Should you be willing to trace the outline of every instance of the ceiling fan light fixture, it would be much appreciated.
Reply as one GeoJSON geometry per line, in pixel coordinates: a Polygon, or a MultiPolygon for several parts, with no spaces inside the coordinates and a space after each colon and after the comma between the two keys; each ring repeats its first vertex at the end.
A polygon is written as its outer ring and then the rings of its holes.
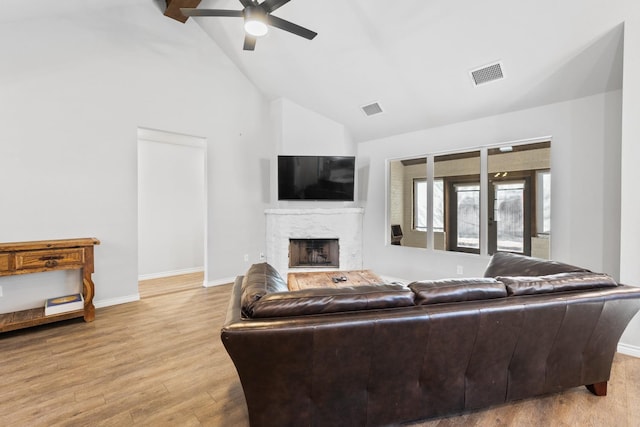
{"type": "Polygon", "coordinates": [[[266,14],[262,8],[258,7],[248,7],[244,9],[244,28],[247,33],[253,36],[260,37],[266,35],[268,31],[267,20],[266,14]]]}
{"type": "Polygon", "coordinates": [[[268,31],[268,28],[266,24],[262,22],[253,20],[255,21],[246,21],[244,25],[245,31],[249,34],[254,36],[259,37],[266,35],[268,31]]]}

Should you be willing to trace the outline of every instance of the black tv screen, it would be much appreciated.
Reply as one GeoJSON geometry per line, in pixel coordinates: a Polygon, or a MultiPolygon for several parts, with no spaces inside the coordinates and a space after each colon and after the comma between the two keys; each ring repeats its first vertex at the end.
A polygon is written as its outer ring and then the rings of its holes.
{"type": "Polygon", "coordinates": [[[354,201],[354,181],[355,157],[347,156],[278,156],[278,200],[315,200],[354,201]]]}

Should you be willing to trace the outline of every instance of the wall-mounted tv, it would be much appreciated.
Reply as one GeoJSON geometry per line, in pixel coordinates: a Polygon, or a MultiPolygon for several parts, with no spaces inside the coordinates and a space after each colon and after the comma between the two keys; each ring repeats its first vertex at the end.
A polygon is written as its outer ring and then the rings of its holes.
{"type": "Polygon", "coordinates": [[[349,156],[278,156],[278,200],[316,200],[339,201],[354,201],[354,183],[355,157],[349,156]]]}

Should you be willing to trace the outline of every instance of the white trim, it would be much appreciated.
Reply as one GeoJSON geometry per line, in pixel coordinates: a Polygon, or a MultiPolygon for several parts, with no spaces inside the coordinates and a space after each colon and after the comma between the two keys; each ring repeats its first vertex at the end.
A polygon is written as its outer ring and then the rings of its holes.
{"type": "Polygon", "coordinates": [[[618,344],[617,351],[620,353],[631,356],[635,357],[640,358],[640,347],[628,344],[622,343],[621,342],[618,344]]]}
{"type": "Polygon", "coordinates": [[[204,267],[200,267],[190,268],[177,270],[169,271],[154,273],[139,275],[138,278],[139,281],[144,280],[154,279],[186,274],[202,272],[204,271],[204,267]]]}
{"type": "Polygon", "coordinates": [[[203,269],[204,273],[203,282],[203,287],[206,287],[208,279],[209,260],[208,255],[209,251],[208,247],[209,229],[209,213],[208,208],[209,198],[208,194],[209,190],[208,183],[209,179],[208,164],[208,146],[207,141],[205,138],[203,148],[204,152],[203,161],[204,159],[203,172],[204,177],[203,190],[203,216],[204,220],[203,229],[204,236],[203,243],[203,269]]]}
{"type": "Polygon", "coordinates": [[[96,308],[100,308],[133,302],[141,300],[139,293],[137,293],[132,295],[109,299],[103,300],[94,301],[94,305],[96,308]]]}
{"type": "Polygon", "coordinates": [[[204,283],[203,286],[206,287],[210,287],[224,285],[232,283],[234,283],[235,279],[235,277],[231,277],[229,278],[225,278],[212,280],[204,283]]]}
{"type": "Polygon", "coordinates": [[[189,135],[166,131],[152,129],[148,128],[138,127],[137,134],[138,140],[142,140],[177,145],[188,146],[198,148],[206,148],[207,144],[207,139],[202,137],[189,135]]]}
{"type": "Polygon", "coordinates": [[[265,215],[299,215],[306,216],[310,214],[326,215],[357,214],[364,214],[364,208],[353,208],[347,207],[345,208],[287,208],[265,209],[265,215]]]}

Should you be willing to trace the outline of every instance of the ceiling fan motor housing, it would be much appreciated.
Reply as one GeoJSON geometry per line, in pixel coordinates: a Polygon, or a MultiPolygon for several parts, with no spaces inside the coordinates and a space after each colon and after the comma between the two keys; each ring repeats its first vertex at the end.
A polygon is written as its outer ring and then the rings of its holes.
{"type": "Polygon", "coordinates": [[[244,22],[246,23],[244,25],[246,32],[253,36],[264,36],[268,32],[267,21],[267,13],[262,7],[258,6],[248,6],[243,9],[244,22]]]}
{"type": "Polygon", "coordinates": [[[245,21],[250,20],[256,20],[261,21],[266,23],[267,12],[261,7],[257,5],[255,6],[248,6],[243,9],[243,13],[245,21]]]}

